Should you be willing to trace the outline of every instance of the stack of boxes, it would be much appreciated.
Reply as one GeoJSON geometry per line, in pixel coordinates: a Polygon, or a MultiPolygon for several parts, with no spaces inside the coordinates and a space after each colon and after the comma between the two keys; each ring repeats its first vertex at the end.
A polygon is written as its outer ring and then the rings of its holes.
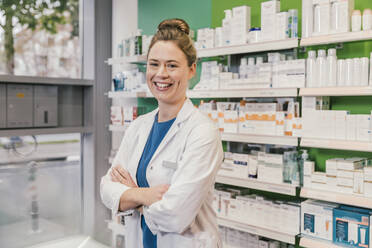
{"type": "Polygon", "coordinates": [[[280,11],[280,1],[275,0],[271,0],[271,1],[262,2],[261,5],[261,33],[262,41],[266,41],[275,40],[276,29],[276,16],[280,11]]]}
{"type": "Polygon", "coordinates": [[[251,7],[247,6],[240,6],[224,10],[225,14],[225,17],[222,21],[222,27],[218,27],[215,29],[205,28],[198,31],[197,41],[195,43],[195,47],[199,49],[237,45],[241,45],[249,43],[261,42],[277,40],[285,40],[285,39],[298,37],[298,10],[290,10],[287,12],[280,12],[280,1],[276,0],[269,0],[271,1],[266,1],[261,4],[261,28],[251,28],[251,7]]]}
{"type": "Polygon", "coordinates": [[[330,203],[314,200],[307,200],[301,203],[301,233],[309,236],[326,240],[332,241],[333,237],[333,209],[339,206],[336,204],[330,203]]]}
{"type": "Polygon", "coordinates": [[[251,27],[251,8],[248,6],[238,6],[240,7],[235,7],[232,9],[233,17],[232,15],[231,26],[231,45],[237,45],[246,44],[247,42],[246,35],[249,31],[251,27]]]}
{"type": "Polygon", "coordinates": [[[337,208],[333,209],[333,242],[339,245],[351,247],[370,247],[370,241],[372,238],[372,233],[370,229],[372,217],[372,210],[354,207],[341,205],[337,208]]]}
{"type": "Polygon", "coordinates": [[[281,184],[284,182],[283,177],[283,170],[284,164],[283,155],[281,154],[271,154],[263,152],[258,152],[258,167],[257,180],[259,181],[271,183],[281,184]]]}
{"type": "Polygon", "coordinates": [[[221,226],[219,226],[219,233],[224,247],[233,248],[276,248],[294,248],[294,245],[288,245],[285,243],[260,237],[256,235],[230,228],[221,226]]]}
{"type": "Polygon", "coordinates": [[[372,175],[371,162],[369,159],[361,158],[350,158],[346,159],[342,158],[335,158],[326,160],[326,172],[314,172],[315,163],[311,161],[305,161],[303,170],[304,172],[304,187],[307,188],[330,191],[346,194],[351,194],[359,196],[370,197],[372,196],[372,175]]]}
{"type": "Polygon", "coordinates": [[[350,31],[350,26],[351,14],[354,8],[354,0],[302,0],[302,37],[305,38],[313,36],[321,35],[325,35],[335,33],[341,33],[350,31]]]}
{"type": "Polygon", "coordinates": [[[111,125],[120,126],[128,125],[137,118],[138,114],[138,110],[137,107],[133,107],[115,106],[111,106],[111,120],[110,118],[111,125]]]}
{"type": "Polygon", "coordinates": [[[237,133],[257,135],[286,136],[293,136],[293,134],[300,135],[301,124],[298,119],[298,109],[299,105],[292,100],[294,99],[282,99],[277,103],[250,103],[218,102],[216,105],[214,102],[208,103],[203,103],[199,106],[200,110],[206,113],[219,127],[220,131],[228,133],[237,133]],[[283,106],[286,106],[286,111],[283,111],[283,106]]]}
{"type": "Polygon", "coordinates": [[[337,110],[329,110],[329,97],[302,97],[302,118],[303,132],[302,137],[327,139],[356,141],[367,142],[372,142],[372,114],[356,114],[352,115],[347,111],[337,110]]]}
{"type": "Polygon", "coordinates": [[[366,209],[342,205],[314,200],[307,200],[301,203],[301,233],[307,236],[313,237],[329,241],[331,241],[337,245],[352,247],[366,247],[368,248],[372,233],[370,231],[371,216],[372,212],[366,209]]]}
{"type": "Polygon", "coordinates": [[[244,223],[254,226],[271,230],[277,230],[280,226],[280,232],[292,235],[297,235],[300,231],[300,205],[294,202],[273,201],[254,195],[245,195],[244,192],[231,191],[229,192],[219,191],[215,190],[213,205],[218,217],[244,223]]]}
{"type": "Polygon", "coordinates": [[[303,137],[327,139],[343,140],[356,141],[368,142],[372,141],[372,115],[352,115],[347,112],[349,111],[321,110],[316,110],[309,112],[303,116],[303,137]]]}

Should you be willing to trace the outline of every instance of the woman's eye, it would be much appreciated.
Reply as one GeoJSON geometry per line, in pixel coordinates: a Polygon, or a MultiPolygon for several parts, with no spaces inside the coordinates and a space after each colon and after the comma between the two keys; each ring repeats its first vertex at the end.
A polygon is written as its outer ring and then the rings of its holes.
{"type": "Polygon", "coordinates": [[[169,64],[168,67],[171,68],[176,68],[178,66],[174,64],[169,64]]]}
{"type": "Polygon", "coordinates": [[[159,65],[156,63],[151,63],[149,64],[151,67],[155,67],[159,65]]]}

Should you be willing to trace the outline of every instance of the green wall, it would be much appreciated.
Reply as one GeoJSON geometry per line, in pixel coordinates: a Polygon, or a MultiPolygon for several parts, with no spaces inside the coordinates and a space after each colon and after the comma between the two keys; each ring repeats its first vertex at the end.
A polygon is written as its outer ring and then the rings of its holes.
{"type": "MultiPolygon", "coordinates": [[[[222,0],[204,0],[200,1],[192,0],[188,1],[174,0],[160,0],[156,1],[144,0],[138,0],[138,26],[143,30],[145,34],[154,34],[158,23],[163,19],[177,17],[185,19],[190,25],[193,30],[201,28],[210,27],[214,28],[222,25],[222,20],[224,17],[224,10],[243,5],[251,6],[251,27],[260,26],[260,21],[261,2],[266,0],[236,0],[232,1],[222,0]]],[[[331,97],[331,109],[336,110],[347,110],[354,114],[368,114],[372,109],[372,97],[362,97],[355,96],[351,97],[331,97]]],[[[372,41],[363,41],[361,42],[354,42],[342,44],[341,48],[337,50],[338,57],[342,59],[357,57],[369,57],[372,50],[372,41]]],[[[324,170],[325,160],[329,158],[336,157],[367,156],[372,157],[372,153],[368,153],[319,149],[310,149],[310,158],[316,160],[318,170],[324,170]]],[[[281,11],[286,11],[289,9],[298,9],[299,17],[299,34],[301,34],[301,0],[281,0],[281,11]]],[[[298,50],[298,58],[306,58],[307,51],[311,50],[326,49],[337,46],[333,44],[324,46],[307,47],[305,51],[298,50]]],[[[146,112],[155,108],[157,102],[153,99],[140,99],[138,104],[146,107],[146,112]]],[[[372,8],[372,0],[355,0],[355,9],[359,9],[372,8]]],[[[198,76],[191,83],[191,88],[198,80],[198,76]]]]}
{"type": "Polygon", "coordinates": [[[138,0],[138,27],[143,30],[144,34],[150,35],[155,33],[158,25],[162,20],[172,18],[182,18],[189,24],[191,29],[196,31],[198,29],[209,27],[211,26],[211,0],[191,0],[187,1],[181,0],[138,0]]]}

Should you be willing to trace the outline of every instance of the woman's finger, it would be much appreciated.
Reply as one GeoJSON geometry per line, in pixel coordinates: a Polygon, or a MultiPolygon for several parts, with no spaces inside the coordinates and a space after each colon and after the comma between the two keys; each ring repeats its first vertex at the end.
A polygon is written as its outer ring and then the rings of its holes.
{"type": "Polygon", "coordinates": [[[113,170],[111,170],[110,175],[113,182],[118,182],[118,179],[117,179],[113,170]]]}

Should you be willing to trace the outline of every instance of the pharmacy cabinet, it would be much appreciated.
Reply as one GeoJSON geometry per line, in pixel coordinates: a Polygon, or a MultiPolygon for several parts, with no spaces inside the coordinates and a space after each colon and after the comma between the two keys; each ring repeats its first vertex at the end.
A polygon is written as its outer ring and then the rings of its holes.
{"type": "Polygon", "coordinates": [[[65,79],[52,78],[24,77],[20,76],[14,77],[8,75],[4,75],[0,77],[0,136],[15,136],[45,134],[60,133],[66,133],[91,131],[93,124],[91,107],[93,99],[92,94],[93,81],[89,80],[65,79]]]}

